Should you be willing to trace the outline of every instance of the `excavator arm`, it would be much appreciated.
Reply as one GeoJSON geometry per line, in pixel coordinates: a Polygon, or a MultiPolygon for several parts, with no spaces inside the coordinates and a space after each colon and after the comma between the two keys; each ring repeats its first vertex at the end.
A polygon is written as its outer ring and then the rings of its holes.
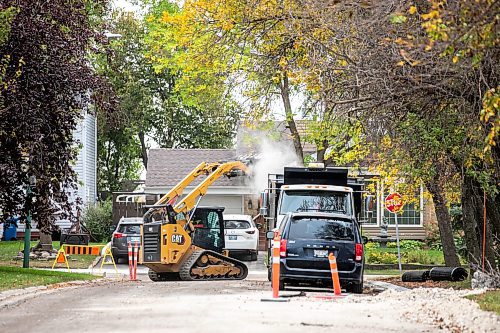
{"type": "Polygon", "coordinates": [[[146,221],[159,209],[163,208],[163,205],[173,205],[176,199],[180,197],[183,193],[184,189],[192,183],[195,179],[201,175],[208,175],[215,171],[220,165],[220,163],[210,163],[202,162],[194,169],[187,175],[176,185],[167,193],[160,198],[144,215],[144,220],[146,221]]]}
{"type": "Polygon", "coordinates": [[[234,161],[230,162],[226,162],[219,165],[215,170],[194,189],[173,207],[175,213],[186,213],[191,210],[195,208],[197,202],[200,197],[205,195],[208,189],[216,180],[225,175],[229,177],[234,176],[241,176],[247,174],[249,171],[248,167],[243,163],[239,161],[234,161]]]}

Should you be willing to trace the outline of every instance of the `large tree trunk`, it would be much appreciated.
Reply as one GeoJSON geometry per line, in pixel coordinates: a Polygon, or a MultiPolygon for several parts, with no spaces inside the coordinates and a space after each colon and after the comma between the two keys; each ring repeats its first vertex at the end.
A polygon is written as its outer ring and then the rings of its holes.
{"type": "Polygon", "coordinates": [[[500,242],[500,195],[497,194],[496,196],[488,196],[486,204],[487,206],[487,217],[491,224],[493,237],[495,238],[496,242],[500,242]]]}
{"type": "Polygon", "coordinates": [[[293,141],[294,148],[297,156],[300,160],[301,163],[303,163],[304,159],[302,146],[300,137],[294,119],[290,99],[290,90],[288,78],[286,70],[283,73],[283,80],[280,85],[281,96],[283,101],[287,123],[290,130],[293,141]]]}
{"type": "Polygon", "coordinates": [[[147,170],[148,158],[147,151],[147,147],[145,141],[145,135],[143,131],[139,131],[138,135],[140,140],[141,146],[141,156],[144,168],[147,170]]]}
{"type": "Polygon", "coordinates": [[[426,186],[431,194],[434,203],[436,216],[438,221],[438,225],[440,233],[440,237],[443,249],[445,264],[448,266],[460,266],[460,262],[455,248],[451,219],[443,192],[438,182],[439,175],[432,181],[426,182],[426,186]]]}
{"type": "MultiPolygon", "coordinates": [[[[466,175],[464,179],[462,194],[462,202],[464,237],[469,254],[469,261],[481,268],[482,261],[483,239],[483,220],[484,216],[483,211],[484,197],[484,193],[479,184],[471,177],[466,175]]],[[[487,211],[487,220],[485,245],[485,260],[494,268],[496,267],[494,249],[493,250],[492,224],[487,211]]]]}

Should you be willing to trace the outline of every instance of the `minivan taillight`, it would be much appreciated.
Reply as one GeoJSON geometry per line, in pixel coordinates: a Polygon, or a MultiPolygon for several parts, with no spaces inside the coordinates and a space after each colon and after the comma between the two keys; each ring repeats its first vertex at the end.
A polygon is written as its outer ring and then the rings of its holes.
{"type": "Polygon", "coordinates": [[[126,234],[120,233],[118,232],[114,234],[113,237],[117,239],[121,238],[126,237],[126,234]]]}
{"type": "Polygon", "coordinates": [[[280,257],[286,257],[287,241],[286,239],[281,239],[280,242],[280,257]]]}
{"type": "Polygon", "coordinates": [[[362,261],[363,251],[363,245],[359,243],[358,243],[356,244],[355,245],[355,261],[362,261]]]}

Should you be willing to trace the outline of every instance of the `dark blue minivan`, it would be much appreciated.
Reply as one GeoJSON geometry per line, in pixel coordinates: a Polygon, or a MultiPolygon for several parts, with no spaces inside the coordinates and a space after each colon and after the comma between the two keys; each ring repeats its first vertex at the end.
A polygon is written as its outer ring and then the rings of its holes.
{"type": "Polygon", "coordinates": [[[354,219],[346,215],[330,213],[310,212],[302,212],[298,213],[289,213],[281,223],[279,228],[281,236],[280,251],[280,287],[282,291],[287,283],[307,283],[332,285],[331,275],[328,258],[329,253],[333,253],[336,258],[341,285],[349,292],[356,293],[363,293],[363,281],[364,259],[363,242],[358,225],[354,219]]]}

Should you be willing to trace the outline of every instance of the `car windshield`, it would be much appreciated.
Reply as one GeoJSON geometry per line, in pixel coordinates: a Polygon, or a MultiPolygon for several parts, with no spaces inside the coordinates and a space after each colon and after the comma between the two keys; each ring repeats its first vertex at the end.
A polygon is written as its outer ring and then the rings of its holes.
{"type": "Polygon", "coordinates": [[[330,219],[302,218],[292,220],[290,225],[289,234],[290,239],[296,238],[311,239],[327,239],[348,240],[353,241],[354,237],[353,226],[352,222],[342,221],[330,219]]]}
{"type": "Polygon", "coordinates": [[[140,225],[123,224],[122,226],[121,224],[118,231],[125,234],[140,234],[140,225]]]}
{"type": "Polygon", "coordinates": [[[224,223],[225,228],[228,229],[246,229],[251,228],[251,224],[247,221],[235,220],[225,220],[224,223]]]}
{"type": "Polygon", "coordinates": [[[351,215],[351,207],[349,197],[349,193],[328,191],[319,191],[297,190],[295,191],[284,191],[282,195],[280,214],[285,214],[289,212],[305,212],[309,211],[330,212],[334,212],[344,214],[351,215]]]}

